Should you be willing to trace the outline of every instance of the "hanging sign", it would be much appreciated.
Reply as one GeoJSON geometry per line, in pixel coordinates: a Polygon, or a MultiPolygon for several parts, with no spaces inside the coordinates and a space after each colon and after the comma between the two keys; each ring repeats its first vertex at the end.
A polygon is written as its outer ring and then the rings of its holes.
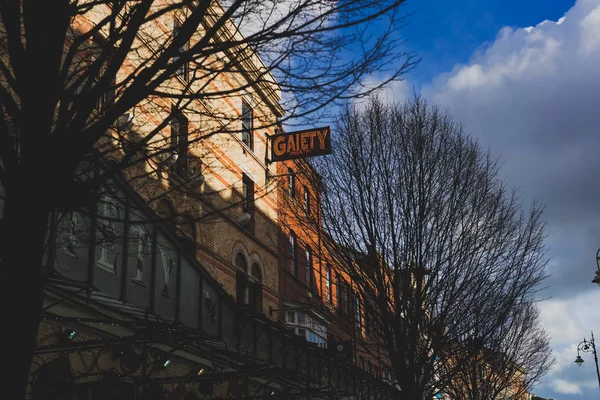
{"type": "Polygon", "coordinates": [[[330,126],[309,129],[293,132],[278,134],[269,137],[271,149],[271,161],[280,161],[292,159],[301,158],[331,154],[331,139],[330,126]]]}

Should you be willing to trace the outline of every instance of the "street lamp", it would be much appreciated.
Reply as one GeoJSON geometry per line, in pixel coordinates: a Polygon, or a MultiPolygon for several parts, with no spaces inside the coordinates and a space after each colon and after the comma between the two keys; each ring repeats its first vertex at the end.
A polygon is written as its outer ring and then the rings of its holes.
{"type": "Polygon", "coordinates": [[[592,279],[592,283],[596,283],[599,287],[600,285],[600,247],[597,251],[596,256],[597,269],[596,274],[593,280],[592,279]]]}
{"type": "Polygon", "coordinates": [[[593,353],[596,369],[599,386],[600,388],[600,371],[598,365],[598,361],[593,333],[591,331],[591,338],[588,342],[585,338],[582,342],[580,342],[577,348],[578,353],[575,362],[578,366],[582,365],[584,361],[580,356],[580,352],[593,353]]]}

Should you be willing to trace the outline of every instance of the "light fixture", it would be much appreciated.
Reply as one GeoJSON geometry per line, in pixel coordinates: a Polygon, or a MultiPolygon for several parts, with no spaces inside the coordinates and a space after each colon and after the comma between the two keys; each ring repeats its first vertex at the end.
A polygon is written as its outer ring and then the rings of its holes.
{"type": "Polygon", "coordinates": [[[197,375],[199,376],[205,373],[206,369],[205,371],[205,368],[202,367],[198,370],[197,375]]]}
{"type": "Polygon", "coordinates": [[[205,178],[204,175],[200,174],[196,174],[191,177],[189,181],[190,185],[194,188],[198,188],[199,187],[205,182],[205,178]]]}
{"type": "Polygon", "coordinates": [[[80,333],[76,330],[72,329],[67,329],[63,327],[61,330],[62,330],[60,337],[60,341],[63,343],[71,341],[80,333]]]}
{"type": "Polygon", "coordinates": [[[121,115],[117,118],[117,124],[119,128],[125,128],[129,126],[134,120],[134,113],[132,112],[128,112],[121,115]]]}
{"type": "Polygon", "coordinates": [[[598,364],[598,360],[593,332],[591,332],[591,337],[589,341],[584,337],[583,341],[577,345],[577,356],[574,362],[579,366],[583,365],[584,360],[580,357],[580,352],[591,353],[593,354],[594,358],[599,387],[600,387],[600,369],[598,364]]]}
{"type": "Polygon", "coordinates": [[[162,364],[162,368],[164,368],[168,367],[169,364],[170,366],[171,361],[172,360],[167,358],[162,364]]]}
{"type": "Polygon", "coordinates": [[[243,226],[247,225],[251,218],[251,216],[249,213],[245,212],[239,215],[235,218],[235,222],[241,226],[243,226]]]}
{"type": "Polygon", "coordinates": [[[162,157],[164,165],[171,166],[175,165],[178,159],[178,153],[175,149],[174,151],[163,153],[162,157]]]}

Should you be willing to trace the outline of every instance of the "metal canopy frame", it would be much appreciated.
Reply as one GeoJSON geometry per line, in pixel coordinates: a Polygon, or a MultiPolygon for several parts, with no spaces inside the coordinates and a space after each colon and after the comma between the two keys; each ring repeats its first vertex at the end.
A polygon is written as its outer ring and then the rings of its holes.
{"type": "MultiPolygon", "coordinates": [[[[337,399],[343,398],[362,399],[401,399],[400,393],[393,387],[370,375],[351,364],[346,364],[329,357],[284,329],[278,330],[247,314],[239,333],[237,342],[234,346],[215,339],[180,324],[146,320],[134,321],[115,318],[98,319],[92,318],[65,317],[45,314],[44,321],[71,327],[85,332],[95,325],[109,325],[129,329],[133,334],[125,336],[91,334],[94,338],[61,340],[59,334],[52,344],[36,346],[35,352],[37,368],[31,375],[32,386],[36,383],[37,373],[46,365],[62,357],[68,358],[72,354],[86,355],[91,361],[87,370],[72,370],[73,374],[64,383],[68,385],[104,379],[132,384],[137,391],[156,385],[198,384],[202,382],[230,382],[234,380],[246,380],[260,387],[253,393],[246,388],[246,395],[235,394],[224,398],[269,399],[283,398],[290,399],[298,398],[337,399]],[[183,353],[203,357],[211,361],[214,367],[210,371],[200,375],[196,373],[170,376],[155,376],[158,361],[169,355],[176,359],[183,353]],[[135,346],[146,349],[139,356],[139,366],[132,371],[119,364],[118,350],[135,346]],[[256,355],[262,335],[266,335],[270,347],[269,360],[263,360],[256,355]],[[108,354],[113,358],[115,364],[108,368],[99,368],[99,359],[108,354]]],[[[215,395],[204,395],[203,399],[218,399],[223,398],[215,395]]]]}
{"type": "MultiPolygon", "coordinates": [[[[236,377],[262,383],[277,393],[286,388],[284,397],[397,399],[401,397],[397,389],[351,364],[336,360],[330,353],[311,344],[291,332],[279,323],[240,307],[234,300],[194,257],[190,257],[174,235],[169,231],[138,194],[121,179],[117,178],[111,182],[111,193],[122,200],[121,207],[124,217],[121,259],[114,258],[113,276],[97,269],[95,252],[101,248],[95,237],[99,226],[92,212],[89,223],[89,238],[81,241],[84,248],[77,257],[61,256],[72,264],[69,269],[86,268],[86,281],[78,281],[54,269],[57,261],[57,218],[53,216],[47,263],[50,275],[45,290],[51,302],[41,316],[46,322],[75,328],[86,334],[61,342],[59,334],[52,343],[38,346],[35,350],[36,370],[32,371],[31,382],[35,381],[37,372],[55,360],[84,353],[93,365],[87,370],[77,370],[65,383],[110,378],[128,382],[137,387],[201,382],[208,379],[227,380],[236,377]],[[128,296],[129,287],[140,290],[135,281],[135,263],[128,251],[130,226],[144,223],[142,216],[148,217],[151,249],[144,277],[150,276],[144,294],[150,300],[139,301],[128,296]],[[208,378],[195,375],[164,377],[154,376],[152,352],[163,355],[167,352],[192,355],[198,359],[206,359],[217,367],[208,378]],[[113,362],[119,361],[120,368],[100,369],[99,359],[110,355],[123,346],[137,346],[145,349],[138,369],[125,368],[115,355],[113,362]],[[161,292],[162,285],[167,289],[167,281],[159,282],[158,264],[165,268],[164,259],[158,260],[159,234],[171,250],[173,279],[169,285],[170,297],[161,292]],[[193,318],[193,326],[183,324],[184,297],[198,292],[199,310],[187,319],[193,318]],[[185,271],[193,272],[198,288],[184,294],[184,283],[190,282],[182,277],[185,271]],[[164,314],[159,307],[166,297],[172,302],[172,315],[164,314]],[[101,319],[72,317],[78,308],[86,315],[102,315],[101,319]],[[116,327],[129,335],[118,334],[102,324],[116,327]],[[100,289],[96,286],[101,273],[104,277],[100,289]],[[134,207],[137,213],[134,219],[132,213],[134,207]],[[107,294],[102,287],[110,289],[107,294]]],[[[107,240],[116,237],[100,232],[107,240]]],[[[130,352],[131,357],[141,357],[130,352]]]]}

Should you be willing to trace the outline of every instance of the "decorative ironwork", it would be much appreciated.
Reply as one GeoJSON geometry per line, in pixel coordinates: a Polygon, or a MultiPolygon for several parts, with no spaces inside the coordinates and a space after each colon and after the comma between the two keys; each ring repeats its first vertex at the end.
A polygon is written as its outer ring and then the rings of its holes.
{"type": "MultiPolygon", "coordinates": [[[[77,257],[60,255],[61,241],[51,243],[48,264],[54,268],[46,287],[49,303],[42,323],[55,329],[55,334],[44,339],[36,349],[35,362],[31,377],[31,386],[37,399],[87,400],[94,389],[93,382],[100,380],[110,382],[105,392],[97,391],[98,399],[104,396],[128,396],[134,390],[136,398],[181,399],[192,393],[199,398],[209,399],[224,395],[237,398],[281,398],[353,396],[360,399],[359,388],[371,398],[401,398],[396,389],[348,363],[292,334],[278,323],[240,308],[235,301],[193,257],[189,257],[177,239],[130,188],[116,181],[111,187],[122,223],[109,234],[101,229],[109,223],[86,217],[69,220],[88,234],[73,241],[77,257]],[[111,315],[104,320],[56,315],[52,313],[56,306],[65,302],[88,311],[92,315],[111,315]],[[97,258],[110,260],[112,273],[97,267],[97,258]],[[76,335],[56,330],[59,326],[78,331],[76,335]],[[110,253],[101,253],[110,238],[110,253]],[[186,374],[181,369],[196,371],[186,374]],[[81,389],[83,395],[72,392],[81,389]],[[199,365],[205,370],[199,374],[199,365]]],[[[60,225],[55,215],[53,227],[60,225]]]]}
{"type": "Polygon", "coordinates": [[[356,398],[399,398],[394,389],[362,371],[311,351],[307,342],[299,348],[295,338],[282,336],[273,341],[274,333],[261,324],[246,319],[244,331],[252,330],[256,332],[249,351],[243,348],[234,348],[181,325],[154,321],[123,321],[60,317],[47,315],[44,323],[73,326],[82,331],[69,339],[66,330],[46,339],[51,343],[36,347],[35,370],[30,377],[35,400],[72,398],[74,390],[90,390],[86,385],[99,380],[111,382],[113,394],[135,390],[141,396],[149,396],[152,388],[160,388],[166,399],[184,399],[190,391],[204,399],[218,398],[214,387],[222,387],[226,398],[286,398],[348,396],[356,398]],[[174,374],[165,375],[164,371],[176,365],[178,371],[187,361],[176,354],[183,353],[206,357],[213,367],[189,368],[190,373],[182,375],[174,374]],[[283,344],[285,350],[279,363],[258,358],[259,343],[283,344]],[[119,327],[133,332],[128,336],[114,336],[90,332],[119,327]]]}

